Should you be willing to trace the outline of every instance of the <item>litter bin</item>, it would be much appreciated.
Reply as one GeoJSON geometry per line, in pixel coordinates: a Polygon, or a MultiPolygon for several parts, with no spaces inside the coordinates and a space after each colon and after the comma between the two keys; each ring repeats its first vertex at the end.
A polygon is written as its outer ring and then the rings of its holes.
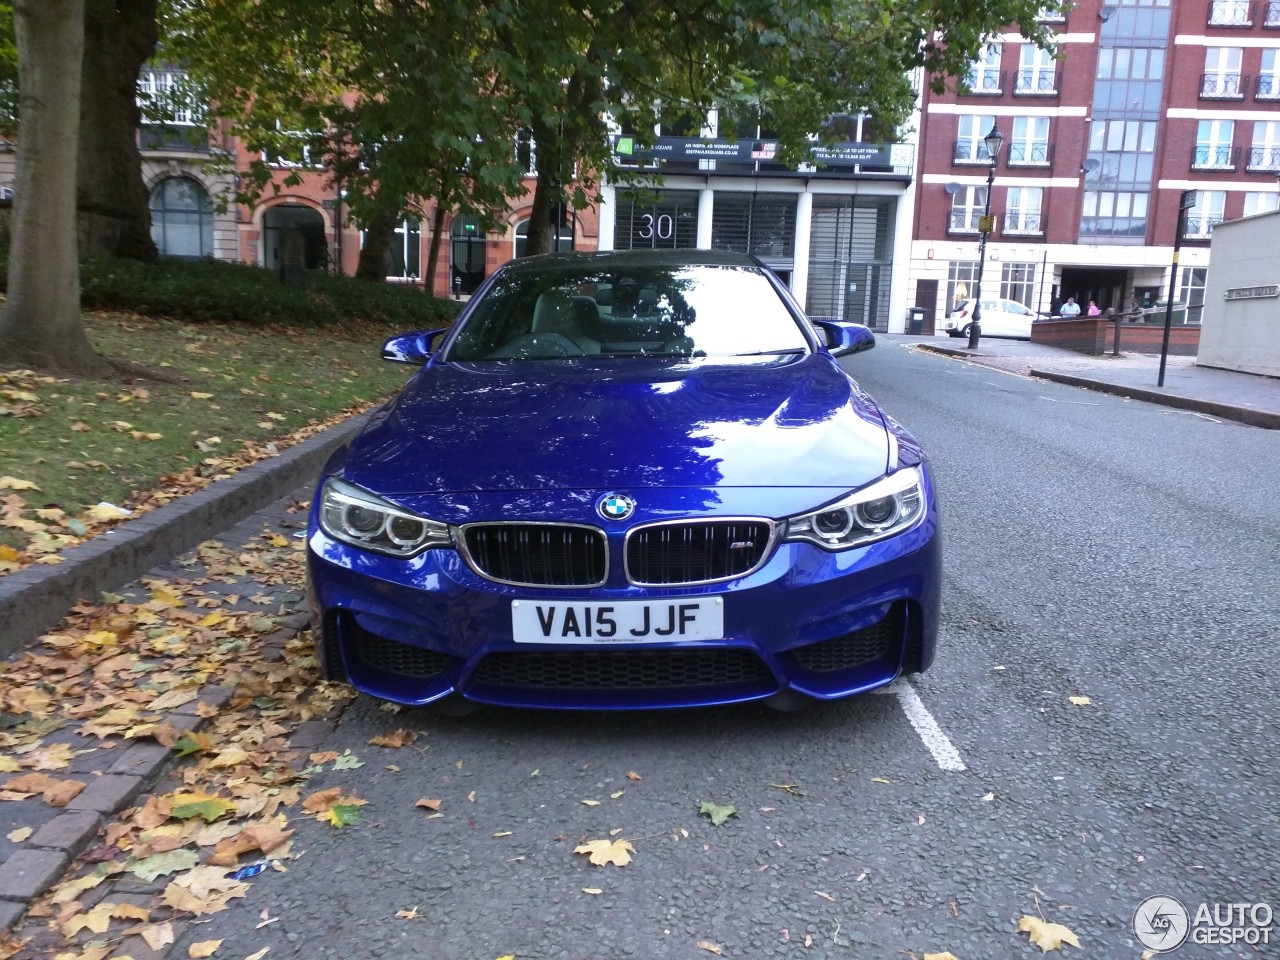
{"type": "Polygon", "coordinates": [[[923,333],[923,329],[926,313],[925,307],[907,307],[908,334],[919,335],[923,333]]]}

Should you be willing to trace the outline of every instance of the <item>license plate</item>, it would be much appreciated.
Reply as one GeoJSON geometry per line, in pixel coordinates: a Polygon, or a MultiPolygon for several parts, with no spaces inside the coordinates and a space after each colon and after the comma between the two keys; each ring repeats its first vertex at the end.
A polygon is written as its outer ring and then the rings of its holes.
{"type": "Polygon", "coordinates": [[[606,602],[517,600],[512,602],[513,639],[519,643],[610,644],[723,639],[723,598],[711,598],[606,602]]]}

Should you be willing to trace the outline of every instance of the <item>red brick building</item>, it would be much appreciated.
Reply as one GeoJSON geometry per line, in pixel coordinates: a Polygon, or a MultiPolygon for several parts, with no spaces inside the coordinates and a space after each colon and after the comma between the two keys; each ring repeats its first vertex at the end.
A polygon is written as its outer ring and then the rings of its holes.
{"type": "Polygon", "coordinates": [[[1194,205],[1182,216],[1182,246],[1174,299],[1189,304],[1187,320],[1199,321],[1213,224],[1277,208],[1280,165],[1280,0],[1081,0],[1067,13],[1046,19],[1056,36],[1057,59],[1012,34],[996,37],[973,65],[964,85],[953,85],[942,96],[924,92],[908,299],[938,319],[975,284],[991,163],[983,141],[994,123],[1005,139],[995,164],[989,211],[995,216],[986,249],[983,291],[1047,312],[1068,296],[1123,310],[1134,292],[1147,303],[1167,298],[1181,197],[1194,190],[1194,205]]]}

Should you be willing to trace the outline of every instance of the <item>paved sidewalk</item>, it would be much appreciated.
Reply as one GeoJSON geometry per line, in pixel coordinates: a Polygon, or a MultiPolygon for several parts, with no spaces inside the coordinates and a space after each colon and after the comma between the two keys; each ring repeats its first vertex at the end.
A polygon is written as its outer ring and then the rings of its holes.
{"type": "Polygon", "coordinates": [[[1168,356],[1164,387],[1158,387],[1160,356],[1133,353],[1093,356],[1024,341],[983,338],[976,351],[969,351],[964,340],[947,337],[880,336],[887,342],[914,344],[923,349],[998,369],[1189,410],[1270,429],[1280,429],[1280,379],[1197,366],[1193,357],[1168,356]]]}

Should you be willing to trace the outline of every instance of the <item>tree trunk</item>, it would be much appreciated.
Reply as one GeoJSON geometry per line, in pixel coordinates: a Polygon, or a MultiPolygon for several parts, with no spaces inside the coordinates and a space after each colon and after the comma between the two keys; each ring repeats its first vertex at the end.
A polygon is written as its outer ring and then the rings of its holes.
{"type": "Polygon", "coordinates": [[[371,221],[365,225],[364,238],[358,261],[355,278],[368,281],[384,282],[389,274],[390,266],[390,246],[396,228],[402,216],[400,204],[395,206],[380,204],[373,214],[371,221]]]}
{"type": "Polygon", "coordinates": [[[153,55],[158,41],[157,0],[85,0],[85,41],[81,94],[80,161],[77,176],[81,253],[152,261],[159,255],[150,231],[149,197],[142,176],[137,137],[141,119],[137,99],[137,79],[141,66],[153,55]]]}
{"type": "Polygon", "coordinates": [[[442,235],[445,212],[444,206],[437,201],[433,214],[431,236],[428,248],[428,255],[425,274],[425,292],[430,295],[434,295],[436,274],[441,246],[443,239],[442,235]]]}
{"type": "Polygon", "coordinates": [[[105,365],[89,344],[81,322],[78,258],[76,239],[76,177],[81,73],[85,25],[84,0],[15,0],[14,18],[19,58],[21,133],[18,142],[7,299],[0,317],[0,361],[85,374],[99,372],[105,365]]]}
{"type": "Polygon", "coordinates": [[[552,212],[561,195],[559,187],[550,182],[551,177],[540,170],[537,175],[532,208],[530,214],[525,253],[531,255],[553,252],[555,247],[554,237],[558,234],[558,225],[553,233],[552,212]]]}

